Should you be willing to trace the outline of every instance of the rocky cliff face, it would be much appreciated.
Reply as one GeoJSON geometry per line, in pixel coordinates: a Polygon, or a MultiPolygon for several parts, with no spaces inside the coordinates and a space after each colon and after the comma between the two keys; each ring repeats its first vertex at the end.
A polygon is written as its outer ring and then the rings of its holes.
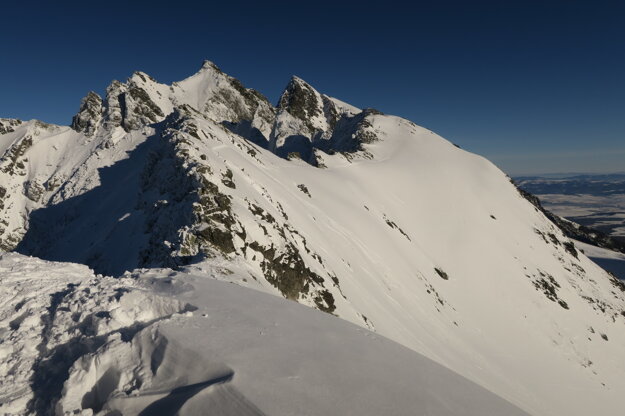
{"type": "Polygon", "coordinates": [[[82,132],[87,136],[93,136],[102,116],[103,105],[102,98],[97,94],[93,92],[89,92],[87,96],[81,101],[79,112],[72,119],[71,127],[78,132],[82,132]]]}
{"type": "Polygon", "coordinates": [[[354,119],[358,113],[361,119],[365,116],[360,110],[320,93],[307,83],[298,77],[293,77],[280,97],[277,109],[277,120],[274,126],[268,148],[281,157],[298,157],[309,163],[317,166],[319,161],[314,149],[322,150],[329,153],[337,151],[355,151],[359,147],[340,142],[353,142],[351,135],[359,129],[354,119]],[[334,133],[338,123],[340,128],[334,133]]]}
{"type": "Polygon", "coordinates": [[[2,135],[14,132],[16,127],[22,124],[22,121],[17,119],[11,119],[1,118],[0,121],[0,134],[3,134],[2,135]]]}

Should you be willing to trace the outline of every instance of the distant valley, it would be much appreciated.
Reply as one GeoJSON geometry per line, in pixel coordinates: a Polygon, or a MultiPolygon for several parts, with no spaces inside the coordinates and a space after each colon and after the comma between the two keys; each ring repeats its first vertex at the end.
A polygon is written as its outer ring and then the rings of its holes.
{"type": "MultiPolygon", "coordinates": [[[[600,231],[618,242],[625,244],[625,174],[592,175],[588,174],[574,174],[570,175],[554,175],[517,177],[513,180],[521,188],[539,198],[544,208],[556,215],[564,218],[591,229],[600,231]]],[[[625,254],[611,252],[607,250],[581,244],[581,249],[598,264],[621,279],[625,279],[625,254]]]]}
{"type": "Polygon", "coordinates": [[[523,189],[539,197],[545,208],[557,215],[566,218],[579,224],[599,230],[615,238],[625,241],[625,174],[614,174],[610,175],[585,175],[563,176],[525,177],[515,177],[515,182],[523,189]]]}

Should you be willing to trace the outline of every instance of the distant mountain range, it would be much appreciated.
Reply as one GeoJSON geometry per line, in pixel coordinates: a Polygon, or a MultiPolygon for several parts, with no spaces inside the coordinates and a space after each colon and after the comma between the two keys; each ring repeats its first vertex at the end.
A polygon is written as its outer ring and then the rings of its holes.
{"type": "Polygon", "coordinates": [[[552,173],[546,174],[524,175],[514,175],[514,178],[519,180],[532,179],[548,179],[552,180],[557,179],[585,179],[594,180],[594,179],[607,181],[614,180],[616,181],[625,180],[625,172],[614,172],[612,173],[552,173]]]}
{"type": "Polygon", "coordinates": [[[537,195],[550,194],[558,194],[569,195],[586,194],[596,196],[604,196],[625,194],[625,174],[611,174],[591,175],[583,175],[550,177],[532,176],[514,177],[515,181],[522,187],[532,193],[537,195]]]}

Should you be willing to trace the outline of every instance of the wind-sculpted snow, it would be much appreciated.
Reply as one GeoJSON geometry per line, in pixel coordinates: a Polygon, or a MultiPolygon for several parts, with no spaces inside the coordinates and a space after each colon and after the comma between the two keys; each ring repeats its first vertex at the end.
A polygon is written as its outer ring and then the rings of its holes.
{"type": "MultiPolygon", "coordinates": [[[[438,362],[529,412],[538,415],[613,414],[625,404],[619,392],[625,390],[625,286],[590,261],[540,210],[523,198],[502,172],[485,159],[462,150],[428,130],[403,119],[353,107],[322,94],[298,78],[292,79],[277,108],[207,62],[197,74],[169,87],[137,72],[125,83],[113,82],[98,114],[95,96],[85,101],[72,129],[35,122],[10,123],[0,138],[4,158],[0,161],[1,247],[50,260],[84,263],[99,273],[123,276],[125,270],[168,268],[236,283],[308,305],[372,330],[438,362]]],[[[192,382],[171,387],[179,397],[204,396],[203,384],[227,375],[206,373],[192,382]]],[[[265,411],[258,402],[225,381],[209,388],[244,397],[265,411]]],[[[131,348],[123,338],[110,350],[131,348]]],[[[227,363],[235,382],[240,370],[227,363]]],[[[168,403],[184,404],[174,397],[168,403]]]]}
{"type": "Polygon", "coordinates": [[[192,415],[214,414],[245,416],[303,414],[377,415],[381,414],[408,415],[431,411],[438,415],[476,415],[491,414],[524,415],[522,411],[473,383],[418,354],[370,332],[328,315],[257,292],[198,276],[155,270],[115,279],[94,274],[84,266],[65,263],[52,263],[15,254],[5,254],[0,259],[1,301],[0,410],[3,414],[192,415]]]}
{"type": "Polygon", "coordinates": [[[61,388],[74,361],[83,355],[93,352],[112,338],[130,340],[134,334],[145,326],[176,313],[191,310],[191,306],[178,300],[162,297],[138,287],[134,280],[128,278],[116,279],[96,276],[85,265],[53,263],[14,254],[3,254],[0,261],[0,369],[0,412],[6,414],[53,414],[55,402],[61,397],[61,388]]]}

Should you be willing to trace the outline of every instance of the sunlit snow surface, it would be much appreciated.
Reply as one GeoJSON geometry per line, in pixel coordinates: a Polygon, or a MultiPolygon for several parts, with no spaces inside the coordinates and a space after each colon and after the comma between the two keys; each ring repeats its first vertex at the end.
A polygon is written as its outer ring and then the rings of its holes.
{"type": "Polygon", "coordinates": [[[381,336],[332,316],[255,291],[204,277],[156,271],[132,278],[113,279],[93,276],[84,266],[46,262],[13,254],[4,254],[0,260],[0,281],[3,301],[0,311],[3,341],[0,359],[1,411],[7,414],[24,414],[26,409],[45,413],[54,399],[60,399],[56,407],[56,414],[193,415],[215,414],[220,415],[404,415],[425,414],[448,415],[525,415],[522,411],[473,383],[426,358],[381,336]]]}
{"type": "MultiPolygon", "coordinates": [[[[436,367],[415,353],[438,363],[533,415],[618,414],[625,407],[625,311],[624,288],[570,244],[562,233],[519,194],[508,178],[487,160],[459,149],[432,132],[401,118],[369,113],[366,131],[377,139],[363,145],[361,152],[318,153],[321,168],[300,160],[284,160],[225,128],[222,122],[233,108],[211,101],[219,91],[239,107],[245,105],[225,76],[208,63],[198,74],[170,87],[136,73],[132,78],[162,110],[164,120],[175,104],[187,104],[186,116],[126,131],[105,119],[94,136],[88,137],[66,127],[27,122],[0,137],[0,150],[15,149],[28,136],[31,147],[19,147],[16,159],[0,160],[0,185],[6,190],[1,227],[8,242],[22,239],[17,249],[46,259],[88,264],[102,274],[124,275],[124,272],[154,262],[201,256],[193,241],[209,224],[182,215],[197,207],[185,191],[206,182],[228,202],[233,228],[227,253],[211,252],[171,276],[171,290],[163,278],[173,272],[146,269],[118,280],[97,276],[84,266],[50,263],[13,254],[2,256],[2,345],[0,396],[7,413],[20,413],[25,407],[43,412],[60,399],[58,409],[144,408],[159,400],[193,409],[201,398],[224,403],[224,396],[242,414],[295,405],[295,400],[272,400],[273,385],[289,385],[284,392],[308,392],[301,402],[324,396],[337,409],[344,404],[324,388],[298,387],[297,380],[310,368],[310,383],[327,383],[323,367],[316,369],[305,355],[320,357],[336,370],[340,395],[358,398],[373,370],[361,365],[352,366],[345,351],[335,351],[343,338],[327,339],[325,334],[301,336],[323,340],[331,349],[297,339],[282,341],[306,354],[284,352],[284,365],[267,355],[274,378],[252,376],[266,365],[260,359],[245,365],[257,343],[260,357],[276,346],[284,327],[318,328],[328,323],[327,338],[337,331],[345,335],[345,344],[372,345],[353,359],[373,361],[388,386],[368,394],[400,413],[421,398],[434,406],[449,404],[450,414],[509,414],[471,406],[471,397],[449,398],[466,387],[450,391],[426,384],[416,370],[436,367]],[[333,317],[297,308],[264,273],[262,260],[272,250],[297,250],[305,267],[319,277],[291,297],[304,305],[330,307],[314,297],[321,293],[331,295],[335,308],[331,313],[364,329],[357,330],[333,317]],[[399,371],[400,361],[416,372],[410,383],[398,387],[407,376],[391,376],[369,354],[388,357],[388,371],[399,371]],[[415,352],[409,353],[393,344],[390,354],[373,354],[384,336],[415,352]],[[225,285],[184,274],[236,283],[222,297],[231,303],[212,298],[225,285]],[[285,313],[269,312],[267,322],[257,309],[268,303],[285,313]],[[189,380],[178,380],[176,367],[188,368],[189,380]],[[263,298],[236,285],[277,295],[263,298]],[[158,278],[154,286],[145,286],[151,274],[158,278]],[[178,398],[166,399],[175,390],[178,398]]],[[[350,115],[359,110],[330,98],[330,101],[350,115]]],[[[272,129],[258,117],[253,127],[265,133],[272,129]]],[[[285,129],[302,127],[284,113],[285,129]]],[[[362,399],[376,414],[394,414],[362,399]]],[[[347,414],[318,404],[324,414],[347,414]]]]}

